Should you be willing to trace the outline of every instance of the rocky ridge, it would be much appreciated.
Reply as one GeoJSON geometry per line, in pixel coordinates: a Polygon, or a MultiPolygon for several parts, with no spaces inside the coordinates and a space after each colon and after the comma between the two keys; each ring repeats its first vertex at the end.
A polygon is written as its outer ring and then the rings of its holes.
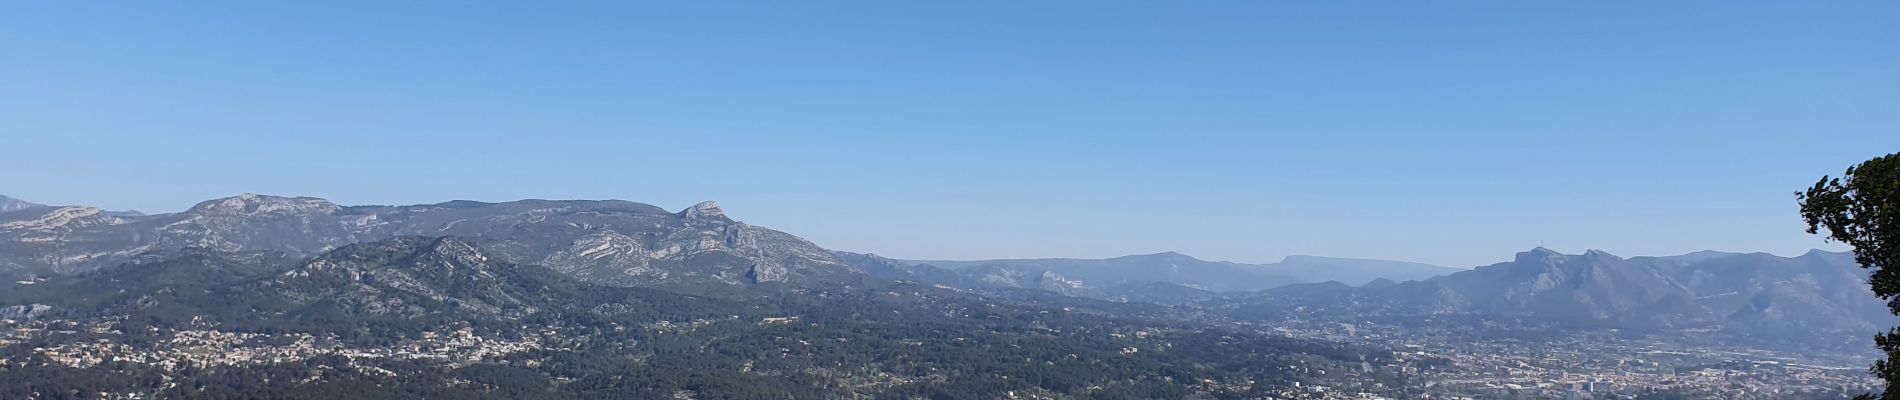
{"type": "Polygon", "coordinates": [[[342,206],[319,198],[246,195],[204,201],[184,212],[143,216],[113,216],[93,207],[41,207],[0,214],[0,271],[31,274],[72,274],[121,263],[147,252],[197,248],[225,251],[272,251],[303,258],[351,244],[407,236],[458,236],[483,247],[505,262],[541,265],[593,282],[637,286],[797,283],[850,280],[857,273],[826,250],[795,236],[730,219],[714,202],[701,203],[675,213],[654,206],[624,201],[568,201],[526,200],[502,203],[463,201],[407,206],[342,206]]]}

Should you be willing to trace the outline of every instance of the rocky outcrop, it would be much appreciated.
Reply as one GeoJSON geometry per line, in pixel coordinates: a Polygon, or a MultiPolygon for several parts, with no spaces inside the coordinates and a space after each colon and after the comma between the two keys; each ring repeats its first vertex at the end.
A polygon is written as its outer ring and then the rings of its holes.
{"type": "Polygon", "coordinates": [[[303,305],[325,302],[337,305],[352,314],[414,316],[450,308],[454,311],[487,317],[518,318],[538,312],[545,296],[535,282],[522,282],[515,265],[493,260],[475,245],[459,238],[404,237],[382,241],[351,245],[325,254],[269,280],[257,283],[255,292],[274,294],[303,305]]]}
{"type": "Polygon", "coordinates": [[[679,213],[682,218],[692,220],[723,220],[727,218],[722,209],[714,201],[705,201],[694,205],[686,209],[679,213]]]}
{"type": "Polygon", "coordinates": [[[29,305],[20,305],[0,307],[0,320],[25,321],[37,319],[51,311],[53,307],[42,304],[31,304],[29,305]]]}
{"type": "Polygon", "coordinates": [[[0,214],[29,208],[44,207],[42,205],[2,195],[0,195],[0,214]]]}

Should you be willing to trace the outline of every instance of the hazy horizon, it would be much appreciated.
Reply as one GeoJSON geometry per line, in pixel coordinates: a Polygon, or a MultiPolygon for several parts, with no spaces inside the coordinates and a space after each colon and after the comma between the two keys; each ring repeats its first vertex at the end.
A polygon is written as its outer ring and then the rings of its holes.
{"type": "Polygon", "coordinates": [[[1900,148],[1900,47],[1883,44],[1900,35],[1894,4],[1836,5],[1586,3],[1360,7],[1342,4],[1102,4],[1083,10],[1046,4],[664,5],[589,4],[446,6],[378,3],[374,5],[200,4],[19,4],[0,18],[0,142],[11,148],[0,162],[0,193],[42,203],[162,212],[237,193],[319,196],[345,205],[535,198],[622,199],[677,209],[715,199],[743,221],[795,234],[831,248],[913,259],[1094,258],[1173,251],[1211,260],[1264,263],[1295,254],[1413,261],[1455,267],[1486,265],[1539,245],[1572,252],[1595,248],[1621,255],[1670,255],[1702,250],[1799,254],[1811,248],[1845,250],[1802,231],[1793,193],[1849,165],[1900,148]]]}
{"type": "MultiPolygon", "coordinates": [[[[1785,258],[1795,257],[1814,250],[1837,252],[1851,252],[1851,249],[1833,249],[1817,247],[1792,253],[1779,253],[1764,251],[1727,250],[1719,249],[1704,249],[1664,254],[1625,254],[1605,249],[1593,248],[1577,249],[1573,251],[1540,245],[1500,255],[1496,261],[1472,265],[1447,265],[1397,258],[1377,258],[1330,254],[1289,254],[1270,260],[1232,260],[1206,257],[1174,250],[1165,250],[1141,253],[1130,253],[1100,256],[1060,256],[1004,257],[941,258],[929,257],[908,257],[882,253],[875,250],[833,248],[837,250],[876,255],[905,261],[964,261],[1009,260],[1076,259],[1100,259],[1173,253],[1181,254],[1205,261],[1228,262],[1247,264],[1270,264],[1283,261],[1287,257],[1299,256],[1333,258],[1364,259],[1410,262],[1461,269],[1469,269],[1509,261],[1511,256],[1518,252],[1541,248],[1549,249],[1564,254],[1576,255],[1592,250],[1604,251],[1623,258],[1678,256],[1707,251],[1742,254],[1753,253],[1765,253],[1785,258]]],[[[150,215],[182,212],[187,211],[187,207],[172,210],[156,211],[129,209],[113,209],[109,211],[134,211],[150,215]]],[[[434,204],[426,203],[379,204],[338,204],[344,206],[408,206],[434,204]]],[[[517,200],[619,200],[647,204],[636,200],[620,199],[551,199],[526,198],[517,200]]],[[[266,193],[243,193],[249,194],[284,197],[303,197],[322,198],[322,196],[282,196],[266,193]]],[[[94,204],[47,204],[54,206],[97,206],[94,204]]],[[[671,207],[653,205],[667,210],[683,210],[689,206],[671,207]]],[[[29,198],[0,194],[18,200],[32,202],[29,198]]],[[[1835,243],[1827,243],[1828,247],[1845,247],[1835,243]]],[[[478,201],[482,200],[456,199],[444,201],[478,201]]],[[[484,201],[492,203],[516,200],[484,201]]]]}

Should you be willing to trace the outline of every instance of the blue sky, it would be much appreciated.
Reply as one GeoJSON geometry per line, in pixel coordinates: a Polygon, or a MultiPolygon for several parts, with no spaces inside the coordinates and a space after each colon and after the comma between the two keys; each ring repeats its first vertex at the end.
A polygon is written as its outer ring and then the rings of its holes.
{"type": "Polygon", "coordinates": [[[1900,3],[1706,2],[815,2],[713,3],[340,2],[13,2],[0,7],[0,191],[33,201],[161,212],[180,210],[199,200],[247,192],[325,197],[343,204],[413,204],[459,199],[620,198],[676,209],[712,198],[738,219],[798,234],[828,247],[912,258],[1099,257],[1174,250],[1209,259],[1263,262],[1294,254],[1400,259],[1459,266],[1487,264],[1540,244],[1572,253],[1593,247],[1624,255],[1669,254],[1704,249],[1792,254],[1814,247],[1838,249],[1802,232],[1791,193],[1859,161],[1900,148],[1900,3]]]}

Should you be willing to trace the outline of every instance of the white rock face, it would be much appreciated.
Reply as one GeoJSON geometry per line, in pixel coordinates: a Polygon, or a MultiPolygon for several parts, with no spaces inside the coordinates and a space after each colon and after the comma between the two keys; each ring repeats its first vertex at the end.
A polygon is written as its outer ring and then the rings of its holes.
{"type": "Polygon", "coordinates": [[[37,319],[40,316],[52,310],[52,307],[44,304],[32,304],[30,305],[20,305],[4,307],[0,307],[0,319],[21,321],[37,319]]]}
{"type": "Polygon", "coordinates": [[[684,218],[697,220],[712,219],[722,219],[727,218],[722,209],[713,201],[707,201],[698,203],[682,212],[684,218]]]}
{"type": "Polygon", "coordinates": [[[790,274],[789,270],[781,264],[773,263],[769,264],[765,263],[755,264],[747,273],[747,276],[755,282],[782,282],[787,281],[790,274]]]}
{"type": "Polygon", "coordinates": [[[539,264],[548,266],[564,273],[573,273],[589,266],[611,266],[619,269],[626,275],[647,278],[664,278],[666,274],[665,270],[649,267],[652,260],[669,256],[672,252],[651,252],[645,251],[640,241],[632,237],[609,231],[585,236],[575,241],[568,248],[557,251],[544,258],[539,264]]]}
{"type": "Polygon", "coordinates": [[[2,195],[0,195],[0,213],[5,213],[7,212],[43,206],[42,205],[2,195]]]}
{"type": "Polygon", "coordinates": [[[1052,286],[1067,289],[1080,289],[1084,287],[1083,281],[1069,279],[1052,271],[1044,271],[1042,275],[1043,282],[1045,282],[1045,286],[1052,286]]]}
{"type": "Polygon", "coordinates": [[[37,218],[16,221],[0,224],[0,229],[37,230],[46,230],[78,228],[100,225],[108,225],[120,222],[119,218],[105,217],[101,209],[93,207],[61,207],[46,213],[37,218]]]}

